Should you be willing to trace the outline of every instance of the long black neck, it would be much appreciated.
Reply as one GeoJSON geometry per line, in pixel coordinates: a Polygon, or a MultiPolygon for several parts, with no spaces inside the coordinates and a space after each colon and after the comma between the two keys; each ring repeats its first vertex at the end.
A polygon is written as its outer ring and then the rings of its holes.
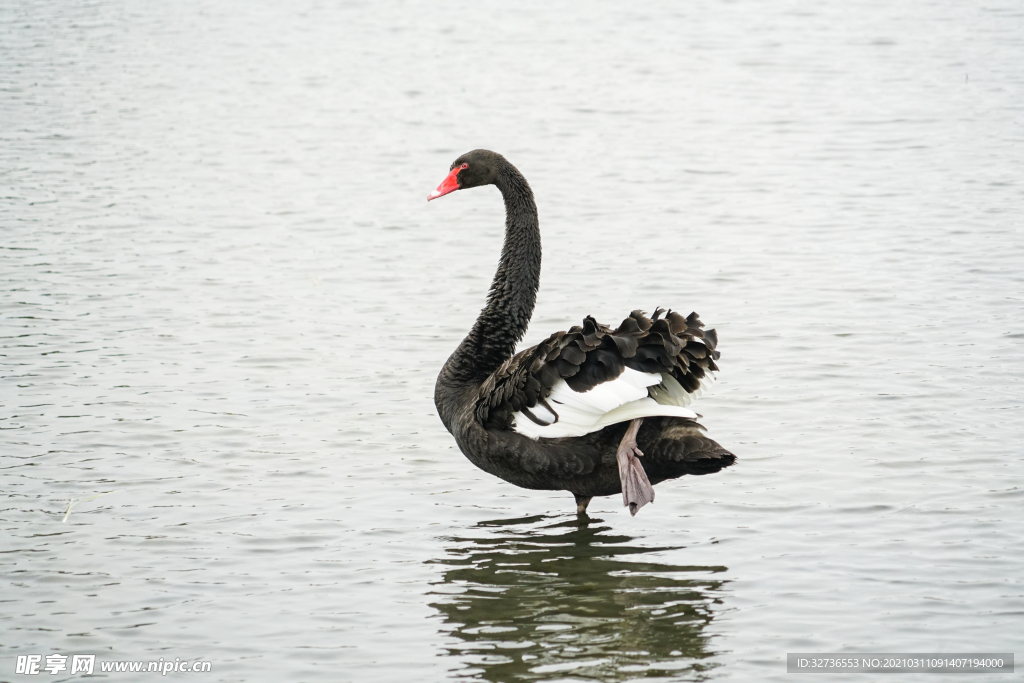
{"type": "Polygon", "coordinates": [[[506,360],[512,356],[516,345],[525,334],[534,309],[539,282],[541,259],[541,247],[538,216],[533,194],[526,180],[514,166],[503,160],[495,183],[503,195],[506,212],[506,233],[500,261],[489,292],[487,302],[470,332],[446,363],[441,377],[452,384],[480,384],[506,360]]]}

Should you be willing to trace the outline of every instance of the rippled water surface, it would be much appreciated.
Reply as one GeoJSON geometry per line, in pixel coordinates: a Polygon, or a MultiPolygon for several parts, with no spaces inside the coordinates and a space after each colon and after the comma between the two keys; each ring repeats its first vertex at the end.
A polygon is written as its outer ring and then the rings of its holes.
{"type": "Polygon", "coordinates": [[[106,660],[206,659],[214,666],[203,681],[479,681],[784,680],[786,652],[1024,652],[1024,224],[1024,12],[1018,2],[628,3],[418,3],[100,2],[7,2],[0,9],[0,305],[2,318],[0,680],[77,679],[77,675],[14,676],[16,654],[93,653],[106,660]],[[503,207],[493,187],[424,202],[458,154],[480,146],[504,152],[534,185],[546,252],[538,306],[526,344],[591,315],[615,323],[635,307],[695,310],[719,332],[722,373],[697,407],[711,435],[741,458],[729,471],[660,484],[657,502],[632,519],[613,497],[593,501],[590,522],[577,520],[569,493],[523,491],[472,468],[434,415],[433,378],[479,311],[501,246],[503,207]]]}

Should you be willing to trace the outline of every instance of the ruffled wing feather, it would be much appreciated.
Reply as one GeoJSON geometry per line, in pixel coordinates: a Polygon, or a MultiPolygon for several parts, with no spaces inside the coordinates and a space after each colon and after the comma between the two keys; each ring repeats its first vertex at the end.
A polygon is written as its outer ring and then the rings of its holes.
{"type": "Polygon", "coordinates": [[[537,345],[519,353],[499,367],[480,387],[474,415],[488,429],[509,430],[514,428],[528,436],[574,436],[637,417],[656,414],[695,417],[683,407],[717,368],[717,336],[714,330],[705,331],[696,313],[685,316],[658,308],[650,319],[637,309],[614,330],[588,316],[581,325],[555,334],[537,345]],[[567,423],[561,431],[552,428],[562,419],[567,423]],[[651,404],[660,404],[663,408],[651,413],[651,404]]]}

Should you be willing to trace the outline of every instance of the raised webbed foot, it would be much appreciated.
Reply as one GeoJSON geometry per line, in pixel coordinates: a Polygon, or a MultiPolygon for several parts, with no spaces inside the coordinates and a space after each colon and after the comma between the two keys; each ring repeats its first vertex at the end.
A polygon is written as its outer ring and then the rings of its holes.
{"type": "Polygon", "coordinates": [[[636,442],[636,436],[644,418],[638,418],[631,422],[619,446],[616,455],[622,489],[624,506],[628,506],[632,515],[635,515],[640,508],[654,500],[655,492],[638,457],[643,455],[636,442]]]}

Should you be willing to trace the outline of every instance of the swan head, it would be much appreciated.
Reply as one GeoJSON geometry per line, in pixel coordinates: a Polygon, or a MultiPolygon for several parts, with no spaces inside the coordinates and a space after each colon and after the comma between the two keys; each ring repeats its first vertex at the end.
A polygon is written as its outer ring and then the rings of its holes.
{"type": "Polygon", "coordinates": [[[488,150],[479,149],[463,154],[453,162],[448,175],[436,190],[432,191],[428,197],[428,201],[432,200],[457,190],[497,183],[501,166],[508,163],[501,155],[488,150]]]}

